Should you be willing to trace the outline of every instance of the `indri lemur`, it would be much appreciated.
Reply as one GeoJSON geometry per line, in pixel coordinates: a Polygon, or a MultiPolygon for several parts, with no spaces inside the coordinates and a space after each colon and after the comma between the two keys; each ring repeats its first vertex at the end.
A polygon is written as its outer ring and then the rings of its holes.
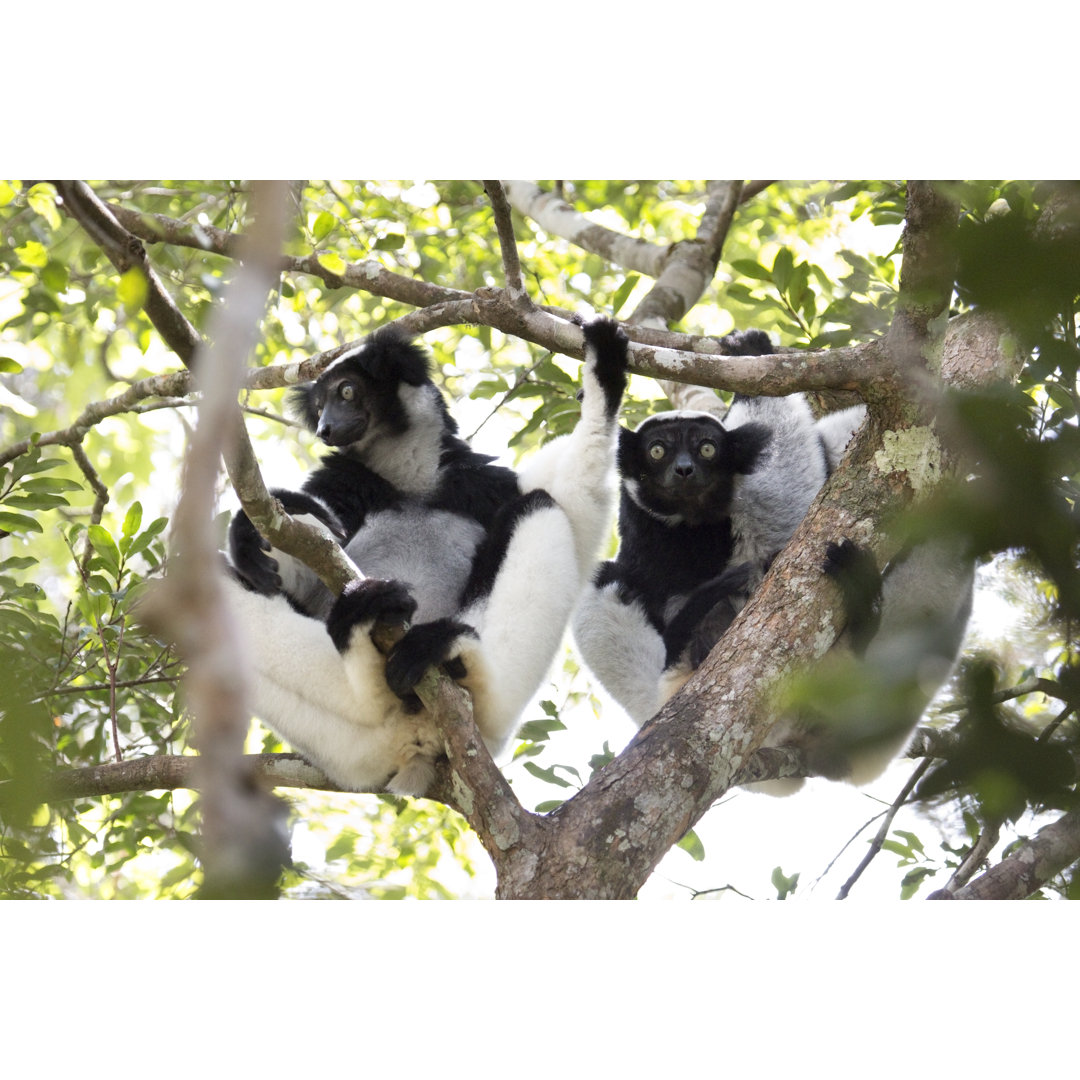
{"type": "MultiPolygon", "coordinates": [[[[620,543],[616,558],[599,566],[574,619],[574,634],[584,660],[638,726],[647,721],[703,661],[790,538],[866,413],[860,405],[815,421],[803,396],[747,398],[738,394],[724,417],[685,409],[647,417],[634,431],[619,429],[618,463],[621,485],[618,526],[620,543]]],[[[871,557],[847,542],[830,547],[825,569],[840,580],[849,604],[849,636],[869,662],[895,655],[896,678],[922,676],[935,659],[936,682],[928,681],[900,738],[851,755],[816,726],[811,739],[804,721],[776,725],[768,742],[801,741],[816,771],[863,782],[881,771],[907,738],[921,711],[954,662],[970,610],[972,566],[936,545],[925,545],[894,561],[881,578],[871,557]],[[921,650],[897,650],[897,641],[916,637],[921,650]]],[[[766,334],[750,330],[724,339],[730,354],[759,355],[773,351],[766,334]]],[[[769,789],[775,794],[792,786],[776,784],[769,789]]]]}
{"type": "Polygon", "coordinates": [[[612,506],[616,418],[626,382],[627,338],[612,320],[598,319],[585,325],[582,416],[573,432],[544,445],[519,472],[497,466],[463,441],[429,372],[426,352],[389,327],[334,362],[314,383],[295,392],[301,418],[331,450],[297,492],[274,491],[288,512],[310,517],[332,532],[364,575],[335,598],[304,565],[270,548],[241,511],[230,524],[229,549],[235,574],[228,587],[255,674],[254,713],[340,786],[420,795],[428,788],[443,744],[438,732],[412,691],[428,667],[441,665],[472,692],[476,723],[493,754],[504,746],[554,658],[572,610],[595,565],[612,506]],[[370,633],[377,623],[404,620],[411,626],[387,657],[375,648],[370,633]]]}

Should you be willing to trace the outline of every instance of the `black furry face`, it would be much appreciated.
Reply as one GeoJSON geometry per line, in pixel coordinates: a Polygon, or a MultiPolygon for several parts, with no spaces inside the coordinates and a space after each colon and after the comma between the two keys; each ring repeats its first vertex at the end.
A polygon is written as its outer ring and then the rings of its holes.
{"type": "Polygon", "coordinates": [[[674,412],[649,418],[634,432],[621,430],[618,455],[619,471],[629,495],[638,505],[660,517],[680,519],[690,524],[721,520],[729,514],[736,475],[752,471],[768,439],[768,432],[759,425],[745,425],[728,433],[719,420],[703,415],[674,412]]]}
{"type": "Polygon", "coordinates": [[[293,405],[302,422],[329,446],[342,447],[356,443],[372,429],[391,435],[402,434],[409,427],[409,418],[401,398],[403,386],[417,387],[430,382],[428,357],[424,350],[394,330],[383,330],[371,336],[361,348],[332,364],[314,383],[293,391],[293,405]]]}

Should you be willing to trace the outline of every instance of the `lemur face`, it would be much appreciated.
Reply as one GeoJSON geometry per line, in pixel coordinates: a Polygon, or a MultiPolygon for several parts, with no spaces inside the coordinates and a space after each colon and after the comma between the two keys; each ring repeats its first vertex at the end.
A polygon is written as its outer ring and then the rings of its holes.
{"type": "Polygon", "coordinates": [[[691,524],[722,519],[728,515],[737,474],[751,472],[767,439],[767,433],[753,424],[727,432],[719,420],[704,413],[671,412],[648,418],[633,432],[623,430],[620,435],[618,463],[623,485],[628,494],[642,509],[661,519],[691,524]]]}
{"type": "Polygon", "coordinates": [[[434,420],[456,430],[445,409],[445,405],[429,377],[427,357],[423,350],[399,334],[383,331],[370,337],[361,347],[340,357],[313,383],[294,391],[294,407],[306,426],[330,447],[344,447],[356,444],[369,435],[399,435],[408,429],[411,421],[409,403],[419,396],[428,404],[434,420]]]}

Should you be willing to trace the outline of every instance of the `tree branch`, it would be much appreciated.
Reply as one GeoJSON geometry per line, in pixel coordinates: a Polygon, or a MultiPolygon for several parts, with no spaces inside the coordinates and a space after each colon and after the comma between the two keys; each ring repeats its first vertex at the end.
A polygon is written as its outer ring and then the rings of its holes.
{"type": "Polygon", "coordinates": [[[236,403],[246,362],[257,341],[267,294],[278,283],[273,257],[280,248],[286,220],[286,189],[279,181],[254,186],[255,225],[242,252],[242,266],[228,286],[225,305],[214,312],[210,346],[197,362],[203,394],[198,423],[186,457],[183,485],[172,528],[174,552],[167,575],[143,603],[143,616],[165,638],[175,642],[188,665],[184,683],[196,723],[192,742],[199,749],[197,783],[201,793],[203,883],[199,894],[213,898],[276,896],[278,876],[287,859],[287,846],[279,826],[285,808],[254,784],[245,764],[243,745],[249,724],[244,664],[222,588],[212,517],[216,480],[223,450],[241,421],[236,403]]]}
{"type": "Polygon", "coordinates": [[[1038,833],[995,866],[952,894],[942,890],[930,895],[929,899],[949,899],[962,900],[995,899],[1000,900],[1023,899],[1031,895],[1058,873],[1080,859],[1080,811],[1073,810],[1041,829],[1038,833]]]}
{"type": "Polygon", "coordinates": [[[888,332],[889,347],[899,370],[911,374],[927,371],[938,377],[941,372],[941,351],[944,341],[943,326],[948,314],[957,262],[954,238],[959,215],[959,203],[952,185],[922,181],[909,181],[905,226],[902,239],[903,257],[897,308],[888,332]]]}
{"type": "MultiPolygon", "coordinates": [[[[350,264],[341,272],[333,271],[319,262],[318,255],[290,256],[278,253],[276,266],[283,272],[304,274],[321,279],[330,289],[354,288],[379,296],[419,307],[466,298],[469,294],[453,289],[430,284],[421,280],[394,273],[371,260],[350,264]]],[[[207,226],[186,223],[158,214],[146,214],[109,203],[108,209],[133,235],[149,242],[160,242],[189,247],[232,258],[244,241],[243,235],[207,226]]]]}
{"type": "Polygon", "coordinates": [[[506,196],[511,206],[523,215],[529,217],[546,231],[563,238],[585,251],[598,255],[617,266],[656,278],[661,271],[671,245],[659,245],[625,236],[605,227],[592,223],[554,193],[546,193],[533,183],[521,181],[504,181],[506,196]]]}
{"type": "Polygon", "coordinates": [[[512,297],[524,298],[525,294],[514,234],[510,210],[502,185],[498,180],[484,180],[483,184],[493,209],[499,240],[507,287],[512,297]]]}
{"type": "MultiPolygon", "coordinates": [[[[651,290],[643,299],[632,316],[632,321],[661,328],[672,322],[680,321],[700,298],[715,275],[725,240],[740,200],[742,181],[712,182],[707,186],[708,201],[694,241],[673,246],[662,271],[651,290]]],[[[653,375],[675,408],[716,411],[715,395],[701,388],[703,383],[681,379],[675,374],[653,375]]]]}
{"type": "Polygon", "coordinates": [[[201,342],[199,335],[184,317],[152,268],[144,247],[122,227],[89,186],[84,181],[53,181],[55,186],[71,216],[79,222],[121,274],[133,268],[139,268],[147,285],[147,295],[144,307],[149,318],[169,346],[186,366],[190,366],[201,342]]]}

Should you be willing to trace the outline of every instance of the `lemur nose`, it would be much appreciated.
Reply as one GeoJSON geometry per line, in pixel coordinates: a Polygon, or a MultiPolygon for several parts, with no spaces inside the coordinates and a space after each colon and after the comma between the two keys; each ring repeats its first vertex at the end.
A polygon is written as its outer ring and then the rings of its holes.
{"type": "Polygon", "coordinates": [[[693,474],[695,470],[695,466],[688,454],[680,454],[675,463],[673,469],[676,476],[683,478],[687,478],[693,474]]]}

